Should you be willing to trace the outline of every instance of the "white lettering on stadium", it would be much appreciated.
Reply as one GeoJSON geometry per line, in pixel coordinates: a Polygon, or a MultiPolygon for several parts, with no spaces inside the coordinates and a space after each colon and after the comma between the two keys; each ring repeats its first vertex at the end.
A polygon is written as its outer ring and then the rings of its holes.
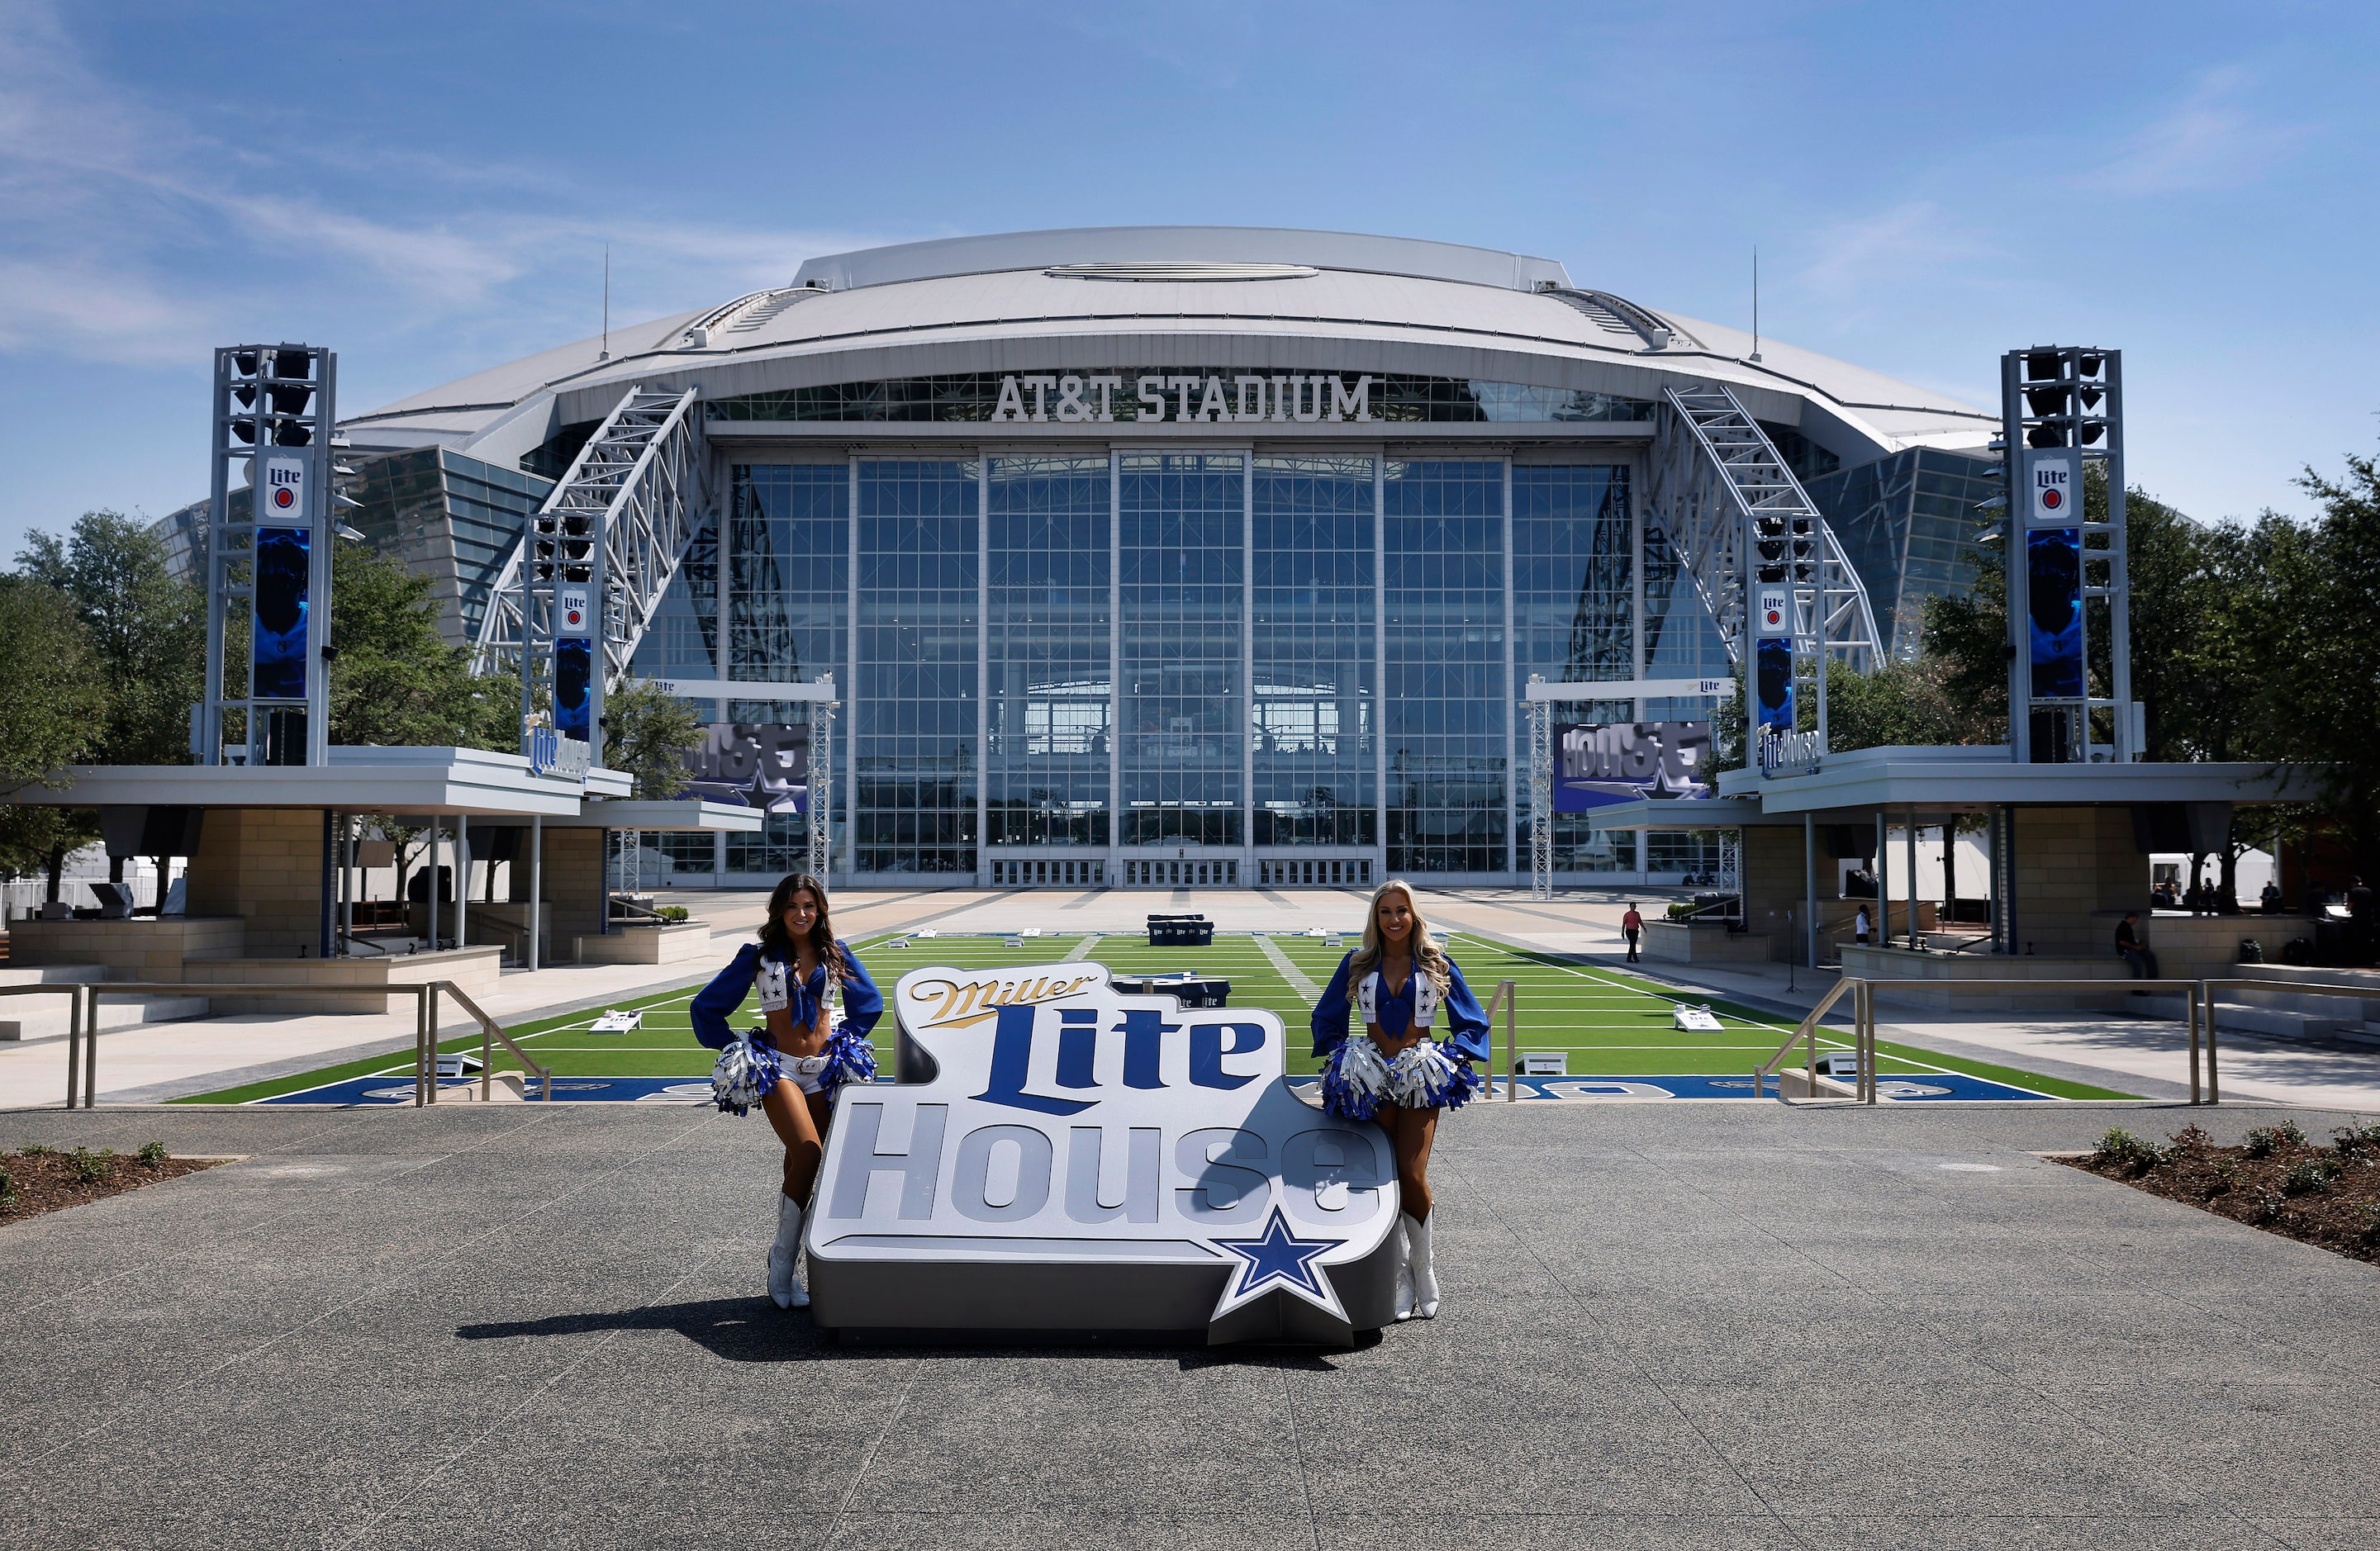
{"type": "Polygon", "coordinates": [[[1337,375],[1143,375],[1131,380],[1131,398],[1124,397],[1126,379],[1118,375],[1031,374],[1003,376],[991,421],[999,423],[1113,423],[1122,416],[1141,423],[1167,421],[1228,424],[1371,422],[1369,397],[1374,380],[1366,374],[1349,382],[1337,375]]]}

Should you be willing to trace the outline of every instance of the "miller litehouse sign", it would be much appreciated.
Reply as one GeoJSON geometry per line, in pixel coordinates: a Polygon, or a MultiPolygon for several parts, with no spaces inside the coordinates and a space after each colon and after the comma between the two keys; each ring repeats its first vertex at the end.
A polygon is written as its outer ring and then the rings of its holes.
{"type": "Polygon", "coordinates": [[[1397,1186],[1388,1139],[1374,1124],[1343,1122],[1305,1103],[1285,1084],[1285,1027],[1276,1015],[1257,1009],[1183,1009],[1175,997],[1120,994],[1099,964],[1074,962],[995,971],[925,968],[904,975],[894,990],[901,1081],[841,1089],[806,1235],[815,1320],[821,1328],[853,1331],[1014,1330],[1166,1332],[1220,1342],[1281,1339],[1341,1342],[1392,1321],[1397,1186]]]}
{"type": "Polygon", "coordinates": [[[998,423],[1112,423],[1118,421],[1205,423],[1272,423],[1371,422],[1372,376],[1139,374],[1013,374],[1002,377],[991,420],[998,423]]]}

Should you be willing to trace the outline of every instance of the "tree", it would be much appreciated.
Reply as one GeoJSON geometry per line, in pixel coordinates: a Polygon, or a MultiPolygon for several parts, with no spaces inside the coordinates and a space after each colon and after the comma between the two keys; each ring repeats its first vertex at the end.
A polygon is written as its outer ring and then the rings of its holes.
{"type": "Polygon", "coordinates": [[[440,604],[431,597],[431,580],[409,574],[402,563],[358,544],[340,543],[334,549],[329,664],[330,742],[350,745],[480,747],[509,751],[518,748],[518,698],[514,681],[473,678],[468,650],[448,645],[437,629],[440,604]]]}
{"type": "MultiPolygon", "coordinates": [[[[33,784],[64,785],[67,767],[91,759],[107,721],[109,679],[71,598],[53,586],[22,576],[0,576],[0,782],[10,792],[33,784]]],[[[0,867],[14,875],[47,869],[55,900],[64,857],[96,835],[91,811],[42,805],[0,806],[0,867]]]]}
{"type": "Polygon", "coordinates": [[[2259,633],[2264,731],[2274,758],[2310,766],[2323,792],[2324,806],[2347,839],[2362,877],[2380,879],[2380,652],[2373,645],[2380,636],[2380,459],[2350,454],[2344,477],[2333,480],[2308,468],[2297,483],[2323,505],[2314,522],[2301,526],[2269,517],[2258,527],[2273,542],[2265,559],[2271,577],[2259,633]]]}
{"type": "Polygon", "coordinates": [[[603,765],[613,769],[633,774],[635,798],[667,799],[675,796],[687,780],[681,756],[700,742],[702,723],[686,703],[655,683],[630,679],[605,693],[603,765]]]}
{"type": "Polygon", "coordinates": [[[180,764],[188,762],[189,708],[204,697],[205,602],[200,588],[171,575],[164,543],[143,525],[113,510],[84,513],[65,539],[35,530],[17,560],[24,576],[68,597],[110,687],[99,733],[90,756],[91,762],[112,764],[180,764]]]}

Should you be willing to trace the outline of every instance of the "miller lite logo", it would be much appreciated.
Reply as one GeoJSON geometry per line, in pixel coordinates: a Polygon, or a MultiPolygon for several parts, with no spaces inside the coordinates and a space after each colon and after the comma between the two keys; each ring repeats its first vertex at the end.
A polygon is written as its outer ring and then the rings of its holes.
{"type": "Polygon", "coordinates": [[[1121,995],[1101,965],[1077,961],[996,972],[928,967],[903,975],[891,1000],[899,1024],[901,1084],[847,1085],[840,1091],[807,1233],[815,1319],[821,1328],[1203,1330],[1210,1342],[1282,1339],[1342,1341],[1392,1318],[1397,1190],[1392,1155],[1382,1131],[1322,1114],[1285,1084],[1286,1031],[1278,1016],[1257,1009],[1183,1009],[1175,997],[1121,995]]]}
{"type": "Polygon", "coordinates": [[[2081,486],[2079,458],[2071,450],[2046,450],[2034,452],[2029,460],[2030,525],[2039,527],[2073,527],[2082,521],[2078,503],[2081,486]]]}
{"type": "Polygon", "coordinates": [[[558,607],[559,618],[558,631],[565,634],[583,635],[587,632],[589,611],[588,591],[583,588],[563,588],[560,593],[558,607]]]}
{"type": "Polygon", "coordinates": [[[1793,632],[1791,593],[1789,587],[1763,585],[1757,590],[1757,613],[1758,634],[1767,636],[1791,636],[1793,632]]]}
{"type": "Polygon", "coordinates": [[[261,496],[265,515],[280,520],[303,519],[306,515],[306,464],[304,459],[283,456],[270,456],[263,460],[261,496]]]}

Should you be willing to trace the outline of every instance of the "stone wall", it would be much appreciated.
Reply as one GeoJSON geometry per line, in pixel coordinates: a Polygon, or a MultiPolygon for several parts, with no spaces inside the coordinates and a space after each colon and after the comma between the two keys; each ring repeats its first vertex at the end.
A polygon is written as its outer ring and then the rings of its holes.
{"type": "Polygon", "coordinates": [[[320,809],[212,809],[206,813],[197,854],[188,860],[187,907],[192,916],[240,916],[246,923],[243,953],[250,958],[266,959],[312,955],[319,947],[323,818],[320,809]]]}
{"type": "Polygon", "coordinates": [[[2061,808],[2021,808],[2016,812],[2015,841],[2018,956],[2095,958],[2112,957],[2114,926],[2127,908],[2148,912],[2149,869],[2146,856],[2136,848],[2129,808],[2121,806],[2061,808]]]}

